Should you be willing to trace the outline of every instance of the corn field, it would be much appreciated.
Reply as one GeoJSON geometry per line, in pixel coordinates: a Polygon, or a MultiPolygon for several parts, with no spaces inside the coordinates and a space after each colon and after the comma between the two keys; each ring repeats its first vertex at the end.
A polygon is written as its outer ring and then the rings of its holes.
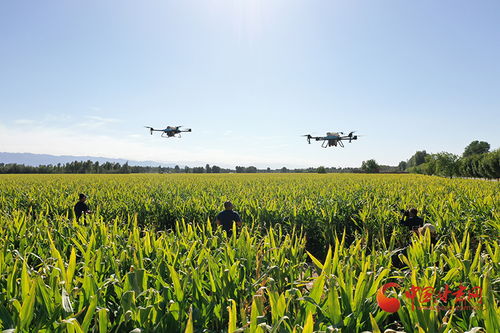
{"type": "Polygon", "coordinates": [[[500,244],[499,183],[479,180],[447,179],[417,175],[304,174],[203,175],[0,175],[0,328],[6,332],[380,332],[389,329],[407,332],[500,332],[500,244]],[[400,210],[415,207],[423,218],[437,228],[438,242],[431,241],[430,234],[412,235],[399,224],[400,210]],[[213,223],[225,200],[231,200],[242,217],[243,227],[229,238],[213,223]],[[394,314],[384,311],[377,304],[378,290],[390,281],[400,285],[384,293],[398,299],[401,305],[394,314]],[[85,193],[93,213],[77,221],[72,213],[79,193],[85,193]],[[442,297],[409,297],[415,288],[430,288],[442,297]],[[401,269],[393,266],[394,251],[410,244],[399,258],[405,265],[401,269]],[[476,291],[460,298],[463,288],[476,291]],[[447,299],[442,298],[448,289],[456,293],[447,299]]]}

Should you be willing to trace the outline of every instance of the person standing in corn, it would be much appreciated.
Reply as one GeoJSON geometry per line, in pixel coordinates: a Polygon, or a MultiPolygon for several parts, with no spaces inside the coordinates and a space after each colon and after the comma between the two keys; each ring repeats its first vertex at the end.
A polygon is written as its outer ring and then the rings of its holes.
{"type": "Polygon", "coordinates": [[[79,196],[79,200],[74,207],[74,212],[77,220],[79,220],[82,215],[84,216],[84,220],[86,215],[91,213],[88,206],[85,202],[87,198],[85,194],[80,193],[79,196]]]}
{"type": "Polygon", "coordinates": [[[410,208],[412,209],[402,211],[403,215],[400,221],[400,225],[406,226],[407,227],[412,231],[417,232],[418,228],[419,228],[423,227],[424,223],[423,219],[417,215],[418,212],[416,208],[410,208]]]}
{"type": "Polygon", "coordinates": [[[241,227],[242,223],[241,219],[238,213],[233,210],[234,206],[230,201],[225,201],[224,206],[225,210],[220,212],[216,217],[216,224],[221,227],[226,233],[228,237],[232,237],[232,229],[233,223],[236,223],[238,227],[241,227]]]}

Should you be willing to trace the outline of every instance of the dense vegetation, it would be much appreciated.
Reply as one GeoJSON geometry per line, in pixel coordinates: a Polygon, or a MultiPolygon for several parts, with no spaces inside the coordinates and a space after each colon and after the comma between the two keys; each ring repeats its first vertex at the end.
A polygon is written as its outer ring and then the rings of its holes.
{"type": "MultiPolygon", "coordinates": [[[[33,166],[29,165],[13,163],[0,163],[0,174],[102,174],[118,174],[141,173],[246,173],[342,173],[365,172],[359,168],[341,168],[331,167],[327,168],[323,167],[316,168],[290,169],[284,167],[277,169],[266,168],[261,170],[254,166],[237,166],[233,169],[227,168],[222,168],[216,165],[212,165],[206,164],[205,166],[193,167],[184,166],[180,167],[177,165],[173,167],[159,166],[143,166],[129,165],[127,162],[123,164],[110,162],[100,163],[97,161],[86,160],[88,161],[75,161],[67,163],[53,165],[53,164],[33,166]]],[[[386,172],[396,172],[400,171],[397,167],[385,166],[377,166],[377,171],[386,172]]]]}
{"type": "Polygon", "coordinates": [[[461,157],[451,153],[445,152],[429,154],[425,151],[418,151],[407,161],[400,162],[399,166],[401,170],[406,170],[413,173],[451,177],[457,176],[462,177],[497,179],[500,178],[500,149],[489,152],[490,145],[486,142],[477,140],[472,142],[466,147],[461,157]]]}
{"type": "Polygon", "coordinates": [[[130,332],[234,331],[239,329],[251,332],[306,332],[335,330],[346,332],[392,328],[413,332],[465,332],[477,326],[492,332],[499,331],[499,306],[500,224],[498,207],[499,183],[474,180],[434,178],[416,175],[275,175],[4,175],[0,177],[0,320],[2,328],[21,331],[130,332]],[[434,300],[432,304],[443,306],[444,310],[412,308],[411,300],[403,293],[413,286],[457,289],[459,285],[482,288],[482,299],[468,298],[462,302],[434,300]],[[428,235],[409,238],[408,232],[398,225],[399,208],[417,207],[424,218],[436,226],[440,239],[433,245],[428,235]],[[230,239],[214,227],[212,220],[226,199],[231,199],[242,216],[245,227],[230,239]],[[399,297],[403,305],[395,315],[380,310],[375,299],[375,292],[388,281],[400,283],[399,297]],[[93,214],[78,222],[73,217],[72,208],[79,192],[87,193],[93,214]],[[408,266],[398,270],[392,266],[391,252],[409,241],[413,242],[402,261],[408,266]]]}

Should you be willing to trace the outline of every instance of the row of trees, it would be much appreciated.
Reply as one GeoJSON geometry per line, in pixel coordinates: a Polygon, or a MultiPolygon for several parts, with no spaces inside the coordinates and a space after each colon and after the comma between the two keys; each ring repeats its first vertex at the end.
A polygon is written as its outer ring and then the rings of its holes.
{"type": "Polygon", "coordinates": [[[207,163],[205,167],[200,166],[198,167],[181,167],[177,165],[175,167],[151,166],[131,166],[127,163],[123,164],[106,162],[102,163],[89,161],[76,161],[64,164],[31,166],[22,164],[10,163],[0,163],[0,174],[59,174],[64,173],[87,174],[117,174],[140,173],[239,173],[332,173],[363,172],[358,168],[342,168],[328,167],[293,169],[289,169],[285,167],[274,169],[269,168],[259,169],[254,166],[238,166],[234,169],[224,168],[215,165],[211,166],[207,163]]]}
{"type": "Polygon", "coordinates": [[[52,174],[59,173],[98,174],[105,174],[150,173],[218,173],[235,171],[228,169],[224,169],[218,166],[211,166],[207,164],[205,167],[195,167],[191,168],[186,166],[182,168],[177,165],[175,167],[151,166],[130,166],[127,162],[123,164],[106,162],[102,164],[89,160],[87,161],[76,161],[64,164],[50,165],[28,166],[23,164],[9,163],[10,164],[0,163],[0,174],[17,173],[31,173],[52,174]]]}
{"type": "Polygon", "coordinates": [[[102,163],[89,161],[76,161],[64,164],[51,165],[29,166],[21,164],[8,164],[0,163],[0,174],[13,173],[116,173],[240,173],[344,173],[387,173],[408,172],[449,177],[455,176],[481,178],[500,178],[500,149],[489,153],[490,146],[487,142],[479,141],[474,141],[465,148],[461,157],[447,152],[443,152],[435,154],[428,154],[425,150],[416,152],[408,161],[401,161],[397,167],[384,165],[380,165],[373,159],[363,161],[360,168],[341,168],[329,167],[290,169],[284,167],[277,169],[266,168],[261,170],[254,166],[236,166],[235,169],[222,168],[216,165],[212,166],[208,165],[197,167],[190,167],[186,166],[182,168],[177,165],[175,167],[131,166],[127,163],[122,164],[106,162],[102,163]]]}
{"type": "Polygon", "coordinates": [[[0,162],[0,173],[129,173],[137,167],[131,167],[126,163],[122,165],[118,163],[113,163],[107,162],[102,164],[88,160],[89,161],[76,161],[63,164],[59,163],[56,165],[46,165],[32,166],[21,164],[11,163],[5,164],[0,162]]]}
{"type": "Polygon", "coordinates": [[[87,174],[116,174],[139,173],[243,173],[346,173],[377,172],[398,172],[397,167],[378,165],[373,159],[363,163],[362,168],[354,168],[348,167],[344,168],[328,167],[321,166],[317,168],[309,167],[311,168],[289,169],[285,167],[274,169],[269,168],[259,169],[254,166],[236,166],[235,169],[223,168],[215,165],[211,166],[207,163],[205,167],[181,167],[177,165],[175,167],[151,166],[132,166],[127,163],[124,164],[107,162],[102,164],[88,160],[89,161],[76,161],[64,164],[31,166],[22,164],[8,163],[0,163],[0,174],[59,174],[64,173],[87,174]]]}
{"type": "Polygon", "coordinates": [[[464,149],[464,153],[460,156],[448,152],[444,152],[432,154],[427,153],[425,150],[416,152],[407,162],[403,161],[399,163],[399,168],[410,172],[431,175],[437,175],[447,177],[467,177],[496,179],[500,178],[500,149],[489,152],[490,146],[487,142],[481,141],[474,141],[464,149]]]}

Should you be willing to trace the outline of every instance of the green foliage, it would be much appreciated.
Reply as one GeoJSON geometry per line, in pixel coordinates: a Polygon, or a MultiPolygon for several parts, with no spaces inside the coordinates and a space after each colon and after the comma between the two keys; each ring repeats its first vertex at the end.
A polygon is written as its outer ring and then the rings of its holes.
{"type": "Polygon", "coordinates": [[[418,151],[408,160],[407,164],[407,168],[415,167],[426,162],[426,156],[428,155],[426,151],[424,150],[422,151],[418,151]]]}
{"type": "Polygon", "coordinates": [[[458,166],[457,162],[458,160],[458,156],[447,152],[443,152],[435,155],[435,173],[438,175],[448,177],[456,176],[458,173],[458,166]]]}
{"type": "Polygon", "coordinates": [[[374,159],[369,159],[371,160],[363,161],[362,164],[361,169],[363,172],[370,173],[377,173],[380,171],[380,167],[374,159]]]}
{"type": "Polygon", "coordinates": [[[257,173],[257,168],[254,166],[245,167],[241,166],[236,166],[235,171],[236,169],[236,173],[257,173]]]}
{"type": "Polygon", "coordinates": [[[327,172],[325,167],[323,166],[321,166],[317,168],[317,173],[322,174],[326,174],[327,172]]]}
{"type": "Polygon", "coordinates": [[[459,171],[461,175],[466,177],[487,178],[493,179],[494,178],[500,178],[500,149],[487,153],[478,155],[474,155],[460,159],[459,164],[459,171]]]}
{"type": "Polygon", "coordinates": [[[490,146],[490,144],[484,141],[480,141],[476,140],[472,142],[464,149],[464,152],[462,156],[463,157],[467,157],[475,155],[482,154],[489,152],[490,146]]]}
{"type": "Polygon", "coordinates": [[[464,157],[460,158],[453,154],[444,152],[436,154],[426,155],[426,162],[415,167],[409,168],[408,171],[415,173],[431,175],[437,175],[447,177],[458,176],[465,177],[497,179],[500,178],[500,151],[498,149],[492,152],[472,155],[468,157],[464,157]]]}
{"type": "MultiPolygon", "coordinates": [[[[9,175],[0,177],[0,327],[24,332],[234,332],[311,332],[337,330],[344,332],[383,331],[396,319],[406,332],[417,331],[416,326],[427,332],[465,332],[476,326],[495,333],[499,324],[500,217],[496,208],[499,199],[498,183],[473,180],[433,178],[416,175],[226,175],[9,175]],[[483,304],[469,298],[465,302],[472,310],[458,310],[452,302],[448,311],[413,310],[403,291],[414,285],[442,290],[446,284],[483,287],[483,304]],[[391,251],[406,243],[404,231],[397,226],[398,209],[412,205],[439,229],[440,240],[434,245],[428,235],[412,237],[410,247],[402,259],[411,269],[400,272],[391,267],[391,251]],[[225,199],[232,199],[243,218],[244,227],[230,239],[210,222],[225,199]],[[384,284],[395,279],[401,286],[402,308],[392,318],[378,308],[374,294],[384,284]],[[72,217],[71,208],[79,192],[88,193],[88,202],[95,213],[79,223],[72,217]],[[310,247],[313,239],[319,247],[310,247]]],[[[434,305],[447,305],[437,300],[434,305]]]]}

